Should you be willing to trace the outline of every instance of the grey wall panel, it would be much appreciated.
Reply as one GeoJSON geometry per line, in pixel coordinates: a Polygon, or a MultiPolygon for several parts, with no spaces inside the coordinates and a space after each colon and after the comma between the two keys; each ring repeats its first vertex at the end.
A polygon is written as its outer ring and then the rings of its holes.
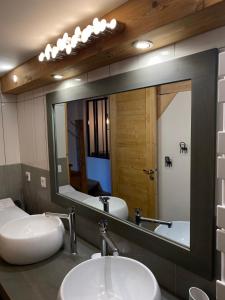
{"type": "Polygon", "coordinates": [[[13,165],[8,165],[0,166],[0,199],[8,197],[10,197],[14,200],[22,199],[22,186],[21,169],[21,165],[19,164],[11,164],[13,165]]]}

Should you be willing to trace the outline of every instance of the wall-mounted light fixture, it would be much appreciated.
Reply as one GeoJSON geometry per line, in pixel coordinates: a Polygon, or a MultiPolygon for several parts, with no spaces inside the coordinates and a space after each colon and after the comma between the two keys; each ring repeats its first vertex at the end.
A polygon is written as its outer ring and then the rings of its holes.
{"type": "Polygon", "coordinates": [[[54,60],[63,58],[65,55],[76,54],[78,50],[93,42],[98,38],[102,36],[110,35],[114,32],[117,31],[122,24],[118,23],[116,19],[112,19],[109,23],[105,19],[99,20],[98,18],[94,18],[92,25],[86,26],[83,30],[78,26],[75,28],[74,33],[71,37],[66,33],[63,34],[63,37],[58,39],[56,45],[47,44],[44,51],[39,54],[38,58],[40,62],[54,60]]]}

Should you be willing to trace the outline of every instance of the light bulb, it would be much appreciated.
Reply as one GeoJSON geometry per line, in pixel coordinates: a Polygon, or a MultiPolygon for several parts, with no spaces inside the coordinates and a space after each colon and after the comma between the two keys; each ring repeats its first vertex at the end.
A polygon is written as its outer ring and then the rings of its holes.
{"type": "Polygon", "coordinates": [[[100,31],[103,32],[104,32],[105,28],[106,30],[107,24],[107,23],[105,19],[102,19],[100,22],[100,31]]]}
{"type": "Polygon", "coordinates": [[[50,53],[52,48],[51,47],[50,43],[49,45],[48,43],[45,49],[45,51],[50,53]]]}
{"type": "Polygon", "coordinates": [[[58,47],[56,46],[55,45],[52,49],[52,58],[55,59],[59,51],[58,47]]]}
{"type": "Polygon", "coordinates": [[[101,30],[101,26],[99,21],[98,18],[94,18],[93,23],[93,31],[95,35],[98,35],[99,34],[101,30]]]}
{"type": "Polygon", "coordinates": [[[86,28],[82,31],[81,38],[82,43],[86,43],[88,40],[88,34],[86,28]]]}
{"type": "Polygon", "coordinates": [[[45,49],[45,56],[47,60],[50,60],[51,55],[51,51],[52,49],[50,45],[51,44],[48,44],[45,49]]]}
{"type": "Polygon", "coordinates": [[[80,37],[81,33],[81,30],[79,26],[78,25],[75,29],[74,34],[76,37],[80,37]]]}
{"type": "Polygon", "coordinates": [[[97,25],[99,22],[98,18],[94,18],[93,21],[93,26],[97,25]]]}
{"type": "Polygon", "coordinates": [[[89,38],[93,32],[93,26],[89,25],[86,27],[86,31],[89,38]]]}
{"type": "Polygon", "coordinates": [[[76,48],[78,41],[76,35],[74,34],[71,39],[71,46],[73,49],[76,48]]]}
{"type": "Polygon", "coordinates": [[[56,44],[59,49],[60,49],[61,42],[61,38],[58,39],[56,44]]]}
{"type": "Polygon", "coordinates": [[[67,41],[68,37],[69,37],[67,32],[65,32],[63,36],[63,40],[66,41],[67,41]]]}
{"type": "Polygon", "coordinates": [[[69,55],[71,54],[72,50],[72,48],[70,44],[69,43],[66,47],[66,54],[69,55]]]}
{"type": "Polygon", "coordinates": [[[41,52],[38,58],[40,62],[43,62],[45,57],[45,54],[42,52],[41,52]]]}
{"type": "Polygon", "coordinates": [[[46,52],[48,53],[45,53],[45,56],[47,60],[50,60],[51,56],[50,57],[50,52],[46,52]]]}
{"type": "Polygon", "coordinates": [[[65,44],[63,40],[64,39],[59,38],[57,41],[57,46],[60,51],[63,51],[65,48],[65,44]]]}
{"type": "Polygon", "coordinates": [[[112,19],[108,25],[108,27],[112,30],[114,30],[116,28],[117,24],[117,20],[116,19],[112,19]]]}

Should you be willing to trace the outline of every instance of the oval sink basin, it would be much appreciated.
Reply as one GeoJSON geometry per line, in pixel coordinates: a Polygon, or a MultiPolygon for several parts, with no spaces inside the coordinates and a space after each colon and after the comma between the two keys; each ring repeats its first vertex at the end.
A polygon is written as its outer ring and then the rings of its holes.
{"type": "Polygon", "coordinates": [[[151,271],[141,263],[135,260],[123,257],[115,257],[109,256],[107,257],[103,257],[86,261],[73,268],[65,277],[59,291],[58,300],[135,300],[139,299],[144,300],[161,300],[161,294],[157,281],[151,271]]]}
{"type": "MultiPolygon", "coordinates": [[[[123,199],[116,197],[114,197],[110,196],[108,202],[109,200],[109,213],[119,218],[127,220],[128,218],[128,207],[126,203],[123,199]]],[[[84,200],[83,203],[87,204],[100,210],[103,210],[103,204],[99,201],[99,197],[91,197],[84,200]]]]}
{"type": "Polygon", "coordinates": [[[172,225],[171,228],[167,228],[169,227],[164,225],[160,225],[153,231],[157,234],[167,238],[186,247],[190,247],[190,222],[188,221],[172,221],[172,225]]]}
{"type": "Polygon", "coordinates": [[[7,223],[1,228],[0,235],[0,256],[7,262],[11,264],[22,265],[35,263],[45,259],[49,257],[55,253],[59,250],[63,243],[64,231],[64,227],[61,221],[58,217],[47,217],[43,215],[33,215],[11,221],[7,223]]]}

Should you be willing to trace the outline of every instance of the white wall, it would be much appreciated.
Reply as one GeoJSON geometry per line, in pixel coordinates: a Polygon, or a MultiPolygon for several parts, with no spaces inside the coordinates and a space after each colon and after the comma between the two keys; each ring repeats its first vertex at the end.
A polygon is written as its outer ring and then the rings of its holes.
{"type": "Polygon", "coordinates": [[[187,91],[185,92],[179,92],[160,117],[158,121],[158,188],[159,218],[166,220],[181,220],[190,221],[190,167],[191,139],[191,92],[187,91]],[[188,153],[180,153],[179,142],[185,142],[188,147],[188,153]],[[172,167],[165,167],[165,156],[169,156],[172,160],[172,167]]]}
{"type": "Polygon", "coordinates": [[[19,145],[18,130],[17,107],[17,97],[13,95],[3,95],[0,89],[0,166],[20,163],[20,152],[19,145]]]}
{"type": "Polygon", "coordinates": [[[29,165],[35,167],[47,170],[49,169],[48,154],[47,134],[47,130],[46,107],[45,96],[40,96],[37,89],[36,93],[32,93],[30,98],[23,97],[24,101],[18,102],[18,116],[19,134],[19,138],[21,157],[21,163],[29,165]]]}
{"type": "Polygon", "coordinates": [[[72,169],[76,171],[80,170],[79,169],[79,165],[77,159],[77,145],[76,132],[75,128],[73,124],[75,120],[83,120],[83,112],[84,102],[82,101],[72,101],[74,102],[70,102],[67,106],[67,110],[68,128],[69,131],[68,136],[68,150],[69,162],[73,164],[72,169]]]}
{"type": "Polygon", "coordinates": [[[63,104],[59,104],[55,105],[55,120],[56,128],[55,132],[56,136],[57,156],[57,158],[64,158],[67,156],[66,141],[66,130],[65,126],[66,122],[65,117],[66,116],[65,105],[63,104]]]}

